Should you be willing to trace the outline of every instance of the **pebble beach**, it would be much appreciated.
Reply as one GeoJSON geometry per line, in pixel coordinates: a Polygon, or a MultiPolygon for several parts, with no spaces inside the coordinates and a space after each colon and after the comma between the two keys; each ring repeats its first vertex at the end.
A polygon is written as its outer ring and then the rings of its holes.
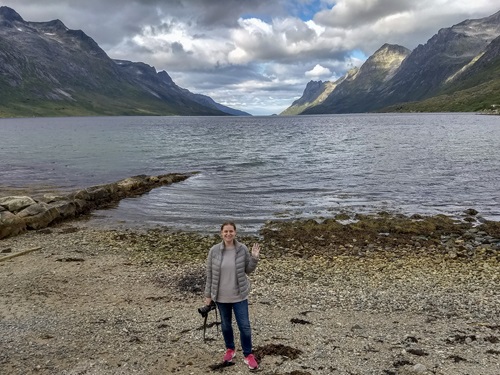
{"type": "MultiPolygon", "coordinates": [[[[252,291],[249,299],[254,349],[262,374],[381,374],[500,375],[500,262],[498,222],[478,226],[470,219],[458,224],[449,218],[395,217],[382,213],[375,217],[359,217],[348,225],[343,219],[270,223],[263,228],[258,237],[239,237],[246,244],[258,240],[263,248],[257,271],[250,276],[252,291]]],[[[51,227],[0,240],[0,262],[0,374],[200,374],[210,373],[247,374],[239,346],[232,366],[222,366],[224,346],[216,314],[210,312],[205,341],[203,337],[203,320],[196,309],[203,304],[204,262],[208,249],[220,238],[195,233],[154,230],[92,228],[84,219],[61,223],[51,227]],[[19,256],[9,257],[26,250],[33,250],[19,256]]]]}

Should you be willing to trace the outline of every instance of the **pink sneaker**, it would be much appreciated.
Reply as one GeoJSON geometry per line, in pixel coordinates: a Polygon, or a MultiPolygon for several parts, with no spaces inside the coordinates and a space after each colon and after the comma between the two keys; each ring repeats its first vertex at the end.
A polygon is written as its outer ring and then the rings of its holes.
{"type": "Polygon", "coordinates": [[[231,349],[227,349],[223,358],[223,361],[226,362],[231,362],[235,355],[235,350],[231,349]]]}
{"type": "Polygon", "coordinates": [[[247,366],[248,364],[249,369],[256,369],[258,368],[258,364],[253,354],[249,354],[249,355],[245,357],[244,362],[247,366]]]}

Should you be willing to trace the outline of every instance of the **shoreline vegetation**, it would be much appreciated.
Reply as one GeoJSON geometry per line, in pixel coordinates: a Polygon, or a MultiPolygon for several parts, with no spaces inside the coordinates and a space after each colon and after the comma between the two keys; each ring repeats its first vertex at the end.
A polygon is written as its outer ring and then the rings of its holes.
{"type": "MultiPolygon", "coordinates": [[[[383,212],[373,215],[339,215],[332,219],[267,222],[257,236],[238,237],[243,243],[260,242],[263,252],[257,270],[251,277],[250,309],[255,353],[263,374],[303,375],[320,374],[464,375],[469,374],[497,375],[500,353],[500,223],[480,220],[476,211],[469,208],[460,220],[441,215],[427,217],[395,215],[383,212]]],[[[204,265],[208,249],[221,239],[217,236],[157,229],[148,230],[92,228],[86,221],[73,219],[53,221],[50,225],[0,239],[0,374],[159,374],[248,373],[238,347],[234,366],[222,367],[223,341],[217,324],[211,324],[207,330],[208,341],[203,341],[203,322],[196,310],[203,303],[204,265]],[[3,257],[27,250],[24,255],[2,261],[3,257]]],[[[216,323],[214,313],[208,320],[216,323]]]]}

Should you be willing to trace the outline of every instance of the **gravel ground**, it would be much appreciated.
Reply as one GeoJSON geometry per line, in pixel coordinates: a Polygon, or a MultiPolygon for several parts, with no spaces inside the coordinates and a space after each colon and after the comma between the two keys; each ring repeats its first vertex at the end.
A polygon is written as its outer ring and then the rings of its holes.
{"type": "MultiPolygon", "coordinates": [[[[394,252],[324,257],[318,254],[308,257],[276,255],[264,244],[258,269],[251,277],[253,288],[250,298],[254,348],[261,365],[257,372],[264,374],[378,374],[500,375],[500,267],[497,257],[456,258],[440,254],[401,254],[394,252]]],[[[188,243],[189,234],[168,234],[170,256],[160,256],[142,249],[144,236],[130,231],[102,230],[68,222],[56,227],[0,241],[0,249],[5,255],[36,247],[41,249],[0,263],[0,374],[202,374],[209,373],[248,374],[239,350],[233,366],[220,367],[224,344],[216,323],[207,328],[207,342],[203,340],[202,319],[197,310],[203,303],[202,292],[205,254],[216,238],[197,239],[196,252],[188,243]]],[[[209,316],[209,324],[217,320],[213,311],[209,316]]],[[[158,236],[147,240],[154,244],[158,236]]]]}

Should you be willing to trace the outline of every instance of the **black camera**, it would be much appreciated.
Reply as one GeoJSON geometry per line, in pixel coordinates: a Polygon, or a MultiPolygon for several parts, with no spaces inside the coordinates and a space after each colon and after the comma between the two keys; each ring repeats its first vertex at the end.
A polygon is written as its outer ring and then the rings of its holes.
{"type": "Polygon", "coordinates": [[[214,301],[211,301],[211,303],[200,308],[198,308],[198,312],[200,313],[202,317],[204,317],[208,316],[209,312],[215,309],[216,309],[216,305],[214,301]]]}

